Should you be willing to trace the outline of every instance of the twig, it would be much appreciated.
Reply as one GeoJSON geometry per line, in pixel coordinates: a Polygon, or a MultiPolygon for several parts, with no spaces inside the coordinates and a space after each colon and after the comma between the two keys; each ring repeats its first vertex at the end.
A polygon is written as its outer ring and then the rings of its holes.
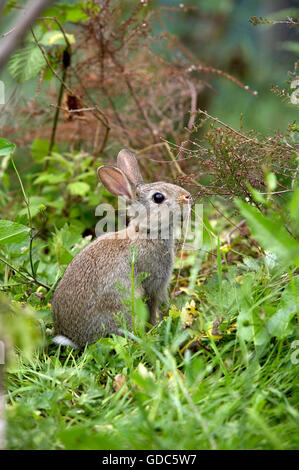
{"type": "Polygon", "coordinates": [[[7,265],[9,268],[17,273],[28,281],[30,281],[27,276],[26,276],[22,273],[16,268],[9,263],[1,257],[0,258],[0,262],[1,262],[7,265]]]}
{"type": "Polygon", "coordinates": [[[69,113],[75,113],[91,111],[96,110],[96,107],[89,107],[77,109],[71,109],[71,110],[64,107],[52,104],[50,104],[50,107],[59,108],[59,109],[69,113]]]}
{"type": "Polygon", "coordinates": [[[193,127],[195,121],[196,115],[197,97],[197,93],[196,89],[194,85],[190,80],[186,80],[186,84],[187,83],[190,90],[191,97],[191,101],[190,118],[188,123],[188,127],[189,131],[191,131],[193,127]]]}
{"type": "Polygon", "coordinates": [[[251,142],[258,143],[255,139],[250,138],[241,133],[237,131],[227,124],[217,118],[214,117],[208,114],[207,112],[200,109],[196,112],[199,114],[204,114],[207,118],[211,119],[216,122],[229,129],[230,131],[246,140],[247,141],[251,142]]]}
{"type": "Polygon", "coordinates": [[[71,48],[71,45],[68,38],[66,33],[65,33],[64,29],[59,21],[56,17],[39,17],[36,19],[43,20],[49,20],[53,21],[57,24],[63,35],[67,46],[69,47],[67,48],[71,48]]]}
{"type": "Polygon", "coordinates": [[[226,236],[227,245],[230,247],[231,243],[231,235],[238,230],[243,227],[246,223],[246,219],[243,219],[240,223],[236,225],[233,229],[228,232],[226,236]]]}
{"type": "Polygon", "coordinates": [[[7,36],[13,32],[15,31],[15,27],[5,33],[1,34],[0,37],[1,38],[3,38],[7,36]]]}
{"type": "MultiPolygon", "coordinates": [[[[27,284],[26,282],[20,282],[20,283],[4,284],[0,284],[0,291],[2,288],[2,290],[17,286],[19,286],[27,284]]],[[[30,282],[32,281],[28,281],[28,284],[32,283],[30,282]]]]}
{"type": "Polygon", "coordinates": [[[145,110],[143,108],[135,92],[127,75],[125,73],[125,81],[130,92],[134,100],[136,105],[144,119],[152,135],[154,142],[157,142],[157,132],[156,130],[150,121],[145,110]]]}
{"type": "Polygon", "coordinates": [[[31,29],[32,34],[34,39],[42,54],[48,66],[57,79],[62,83],[68,92],[72,95],[74,95],[73,91],[67,85],[58,74],[52,66],[49,60],[46,52],[42,45],[39,42],[35,34],[33,29],[31,29]]]}
{"type": "MultiPolygon", "coordinates": [[[[63,52],[63,57],[62,61],[63,65],[63,74],[59,92],[56,110],[54,117],[51,136],[49,148],[48,155],[50,155],[54,146],[55,142],[55,138],[58,121],[59,117],[60,110],[67,74],[67,69],[70,65],[71,51],[71,45],[67,36],[61,24],[56,17],[41,17],[40,20],[49,20],[53,21],[57,24],[63,35],[64,39],[66,43],[66,48],[63,52]],[[69,59],[65,61],[64,58],[65,54],[69,55],[69,59]]],[[[48,160],[45,160],[45,169],[48,164],[48,160]]]]}
{"type": "Polygon", "coordinates": [[[186,174],[181,168],[179,164],[175,158],[172,152],[171,151],[169,144],[166,142],[164,142],[164,144],[167,150],[169,155],[175,166],[179,174],[183,176],[187,176],[186,174]]]}
{"type": "Polygon", "coordinates": [[[124,67],[116,58],[114,54],[110,51],[108,51],[109,54],[112,60],[122,73],[124,77],[124,80],[135,103],[140,112],[140,113],[143,117],[152,136],[155,143],[157,143],[157,132],[153,125],[149,119],[146,112],[142,106],[138,98],[132,85],[128,75],[124,67]]]}
{"type": "Polygon", "coordinates": [[[296,169],[293,177],[292,180],[291,187],[293,191],[295,187],[295,184],[299,168],[299,164],[296,169]]]}
{"type": "Polygon", "coordinates": [[[69,94],[74,95],[73,91],[69,88],[69,87],[62,79],[52,66],[49,60],[46,52],[42,45],[39,42],[35,34],[33,29],[31,29],[32,34],[34,39],[42,54],[48,66],[57,79],[63,84],[65,88],[69,93],[69,94]]]}
{"type": "Polygon", "coordinates": [[[13,156],[11,153],[11,161],[19,182],[23,196],[25,204],[27,208],[29,225],[30,230],[29,234],[30,238],[29,255],[30,259],[30,264],[33,278],[35,279],[35,275],[33,263],[32,252],[32,245],[34,237],[33,238],[33,233],[32,220],[30,208],[30,202],[26,194],[21,178],[14,162],[13,156]]]}
{"type": "MultiPolygon", "coordinates": [[[[56,111],[55,111],[53,123],[51,135],[49,147],[48,151],[48,155],[51,155],[53,148],[55,144],[55,138],[58,121],[60,111],[60,107],[62,100],[64,88],[64,84],[66,79],[67,73],[67,69],[65,68],[64,67],[63,72],[62,81],[60,85],[59,93],[57,103],[56,111]]],[[[45,169],[46,169],[48,164],[48,160],[45,160],[44,170],[45,169]]]]}
{"type": "Polygon", "coordinates": [[[249,22],[253,24],[254,26],[259,25],[271,25],[282,24],[286,24],[290,26],[295,26],[299,25],[299,21],[297,18],[293,19],[292,17],[288,17],[287,20],[275,20],[261,17],[259,17],[254,16],[249,18],[249,22]]]}
{"type": "Polygon", "coordinates": [[[200,65],[192,65],[185,69],[185,71],[190,73],[191,72],[196,71],[205,73],[209,74],[209,73],[217,75],[226,78],[234,83],[241,88],[245,90],[255,96],[257,96],[259,92],[251,90],[248,85],[246,85],[239,80],[235,77],[219,69],[209,66],[202,64],[198,64],[200,65]]]}
{"type": "MultiPolygon", "coordinates": [[[[259,140],[248,137],[245,135],[241,133],[222,121],[217,118],[210,115],[205,111],[204,111],[200,109],[198,111],[197,109],[197,114],[204,114],[207,118],[212,120],[223,126],[228,129],[232,132],[245,140],[245,141],[254,143],[256,145],[272,150],[272,148],[269,144],[261,142],[259,140]]],[[[292,146],[287,143],[283,143],[288,147],[293,148],[292,146]]]]}
{"type": "Polygon", "coordinates": [[[98,154],[100,155],[103,151],[106,145],[108,138],[110,130],[110,126],[106,126],[105,128],[105,132],[100,149],[99,148],[98,154]]]}
{"type": "Polygon", "coordinates": [[[187,128],[186,130],[187,132],[185,139],[179,146],[178,159],[181,160],[181,153],[182,153],[188,149],[190,142],[190,138],[192,133],[195,120],[196,116],[197,96],[197,92],[195,87],[191,80],[185,80],[190,90],[191,99],[190,112],[190,116],[187,128]]]}
{"type": "MultiPolygon", "coordinates": [[[[4,363],[3,365],[1,361],[0,366],[0,450],[4,450],[6,446],[6,438],[5,434],[6,428],[6,411],[5,400],[6,402],[5,396],[4,375],[4,363]]],[[[1,344],[5,344],[3,343],[2,342],[2,337],[1,339],[1,344]]]]}
{"type": "MultiPolygon", "coordinates": [[[[29,232],[30,241],[29,248],[29,256],[33,282],[48,289],[50,289],[50,287],[45,284],[44,284],[37,280],[36,275],[34,268],[33,259],[32,247],[34,238],[33,232],[32,219],[30,208],[30,202],[25,191],[20,175],[17,169],[13,158],[13,154],[10,155],[10,156],[13,167],[18,179],[21,189],[26,207],[27,207],[29,226],[30,231],[29,232]]],[[[19,272],[14,268],[8,264],[5,260],[1,259],[1,261],[7,264],[15,271],[22,275],[22,273],[19,272]]],[[[23,277],[27,278],[23,275],[23,277]]]]}
{"type": "Polygon", "coordinates": [[[183,176],[187,176],[180,167],[172,152],[168,143],[169,142],[163,141],[163,142],[150,145],[136,152],[135,155],[139,155],[146,152],[152,148],[165,146],[164,147],[167,149],[168,155],[169,155],[171,160],[174,164],[179,174],[183,176]]]}
{"type": "MultiPolygon", "coordinates": [[[[41,51],[46,62],[48,66],[57,79],[58,79],[71,96],[72,96],[76,97],[78,101],[82,101],[81,100],[78,96],[67,84],[59,75],[52,66],[49,60],[46,52],[42,45],[39,42],[33,30],[32,29],[32,33],[35,41],[41,51]]],[[[109,122],[106,116],[98,107],[99,106],[95,106],[95,110],[91,110],[96,119],[102,122],[106,129],[106,132],[104,140],[102,146],[102,150],[107,140],[109,131],[110,131],[110,127],[109,122]]],[[[60,106],[59,104],[58,108],[58,110],[60,106]]]]}
{"type": "Polygon", "coordinates": [[[10,269],[18,274],[24,278],[29,283],[34,283],[47,289],[48,290],[50,290],[50,286],[41,282],[34,278],[30,275],[29,274],[30,278],[29,278],[8,262],[1,257],[0,258],[0,262],[1,262],[7,265],[10,269]]]}

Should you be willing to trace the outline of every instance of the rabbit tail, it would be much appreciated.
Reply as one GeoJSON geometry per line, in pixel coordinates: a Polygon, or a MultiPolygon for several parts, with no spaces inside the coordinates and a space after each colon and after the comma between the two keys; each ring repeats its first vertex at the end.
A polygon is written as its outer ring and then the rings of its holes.
{"type": "Polygon", "coordinates": [[[74,349],[79,349],[79,347],[73,342],[70,339],[65,336],[61,335],[57,335],[53,338],[53,342],[58,345],[65,346],[70,346],[74,349]]]}

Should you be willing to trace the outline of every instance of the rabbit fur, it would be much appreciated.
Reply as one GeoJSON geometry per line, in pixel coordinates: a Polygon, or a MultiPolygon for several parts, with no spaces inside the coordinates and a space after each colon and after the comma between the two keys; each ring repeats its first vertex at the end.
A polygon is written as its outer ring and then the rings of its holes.
{"type": "Polygon", "coordinates": [[[131,203],[128,213],[132,216],[128,227],[116,233],[106,233],[95,240],[74,257],[57,286],[51,300],[54,322],[54,342],[63,345],[70,345],[75,348],[81,348],[108,334],[120,334],[121,325],[115,314],[121,312],[125,315],[127,328],[132,329],[132,320],[124,301],[124,290],[130,297],[131,289],[131,275],[132,263],[130,259],[133,247],[137,247],[137,256],[134,265],[134,280],[142,273],[148,273],[148,275],[135,290],[135,295],[144,298],[148,306],[150,323],[155,324],[158,305],[168,300],[168,288],[173,268],[174,254],[174,241],[171,225],[167,219],[168,238],[162,239],[158,232],[154,238],[148,235],[147,214],[151,211],[163,216],[163,210],[178,209],[187,204],[190,208],[191,198],[189,193],[179,186],[163,182],[144,183],[135,157],[129,150],[121,150],[117,158],[117,166],[104,165],[98,169],[98,175],[102,183],[112,194],[124,198],[131,203]],[[160,203],[154,203],[153,194],[163,194],[164,200],[160,203]],[[136,205],[144,209],[141,216],[134,216],[134,209],[136,205]],[[120,283],[126,290],[118,288],[116,283],[120,283]]]}

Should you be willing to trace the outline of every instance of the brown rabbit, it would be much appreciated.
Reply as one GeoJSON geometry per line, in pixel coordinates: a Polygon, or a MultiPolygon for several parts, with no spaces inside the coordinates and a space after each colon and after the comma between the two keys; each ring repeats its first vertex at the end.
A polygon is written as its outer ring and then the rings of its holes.
{"type": "Polygon", "coordinates": [[[113,194],[127,200],[130,204],[129,213],[131,220],[127,228],[115,233],[107,233],[99,237],[77,255],[68,266],[53,295],[52,299],[55,333],[54,343],[65,345],[70,345],[76,348],[82,348],[87,343],[93,343],[100,337],[113,333],[120,334],[120,325],[114,314],[124,312],[126,316],[127,329],[132,327],[132,319],[124,303],[124,290],[117,287],[117,282],[124,286],[129,294],[131,287],[130,275],[132,266],[130,258],[132,247],[136,247],[137,257],[134,267],[135,280],[142,273],[149,273],[136,290],[136,295],[143,297],[147,302],[151,324],[155,322],[158,305],[168,300],[168,287],[173,268],[174,250],[173,228],[167,216],[169,212],[177,213],[183,208],[190,207],[191,197],[187,191],[176,185],[160,182],[147,184],[143,182],[136,159],[129,150],[121,150],[117,158],[117,166],[103,166],[98,169],[98,176],[105,187],[113,194]],[[153,230],[149,230],[148,215],[153,214],[159,218],[160,224],[158,229],[156,224],[153,230]],[[167,236],[161,237],[161,226],[167,236]]]}

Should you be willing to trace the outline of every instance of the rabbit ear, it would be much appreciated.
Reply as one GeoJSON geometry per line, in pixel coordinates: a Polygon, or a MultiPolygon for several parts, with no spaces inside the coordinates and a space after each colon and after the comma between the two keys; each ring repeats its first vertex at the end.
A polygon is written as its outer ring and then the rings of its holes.
{"type": "Polygon", "coordinates": [[[133,153],[126,149],[124,149],[119,152],[117,159],[117,165],[126,175],[130,182],[136,186],[144,181],[140,172],[138,163],[133,153]]]}
{"type": "Polygon", "coordinates": [[[112,166],[105,165],[98,168],[97,172],[100,179],[103,184],[108,191],[117,196],[125,197],[123,198],[127,199],[133,199],[133,194],[132,189],[129,182],[127,178],[121,170],[117,168],[112,166]]]}

